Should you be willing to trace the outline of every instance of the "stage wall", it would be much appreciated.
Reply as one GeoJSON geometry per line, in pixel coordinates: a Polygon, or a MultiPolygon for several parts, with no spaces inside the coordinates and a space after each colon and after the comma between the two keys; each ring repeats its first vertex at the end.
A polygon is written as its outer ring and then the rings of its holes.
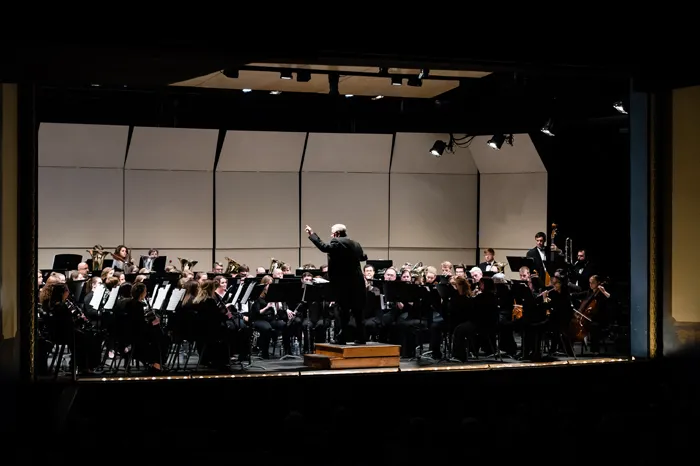
{"type": "Polygon", "coordinates": [[[272,256],[295,266],[306,263],[325,264],[325,256],[312,247],[302,230],[308,223],[325,239],[333,223],[346,223],[351,237],[360,241],[371,259],[393,259],[396,264],[419,261],[436,266],[443,260],[476,264],[479,248],[494,247],[499,261],[532,247],[534,232],[546,229],[547,173],[528,135],[515,135],[515,145],[495,152],[486,145],[487,137],[477,137],[470,146],[435,159],[427,153],[436,139],[448,140],[445,134],[352,134],[227,131],[217,160],[218,130],[167,128],[132,128],[124,127],[43,123],[39,131],[39,268],[50,268],[54,253],[83,253],[97,243],[109,249],[126,243],[137,256],[153,246],[176,263],[177,256],[199,261],[197,269],[208,270],[213,259],[223,261],[226,256],[253,267],[268,266],[272,256]]]}

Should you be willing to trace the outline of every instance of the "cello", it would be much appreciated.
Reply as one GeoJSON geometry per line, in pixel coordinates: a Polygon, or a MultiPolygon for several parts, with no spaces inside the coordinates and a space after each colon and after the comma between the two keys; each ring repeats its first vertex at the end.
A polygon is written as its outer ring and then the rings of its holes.
{"type": "Polygon", "coordinates": [[[594,292],[584,300],[582,302],[578,310],[575,310],[575,312],[571,322],[571,335],[574,341],[581,342],[590,334],[590,328],[594,318],[598,313],[600,305],[600,299],[601,292],[599,287],[607,283],[607,279],[599,282],[594,292]]]}

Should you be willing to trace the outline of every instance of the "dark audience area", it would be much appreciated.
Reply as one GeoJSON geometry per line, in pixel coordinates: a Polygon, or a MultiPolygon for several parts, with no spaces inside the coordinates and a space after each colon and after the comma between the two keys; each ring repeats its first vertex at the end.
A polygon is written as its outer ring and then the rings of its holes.
{"type": "Polygon", "coordinates": [[[50,458],[53,464],[83,464],[107,461],[211,462],[217,464],[317,464],[330,465],[468,463],[480,460],[495,464],[515,461],[546,464],[647,464],[692,458],[698,433],[698,387],[696,360],[671,360],[483,371],[347,375],[343,376],[273,377],[177,381],[85,383],[65,386],[62,391],[52,384],[34,406],[36,423],[24,427],[46,448],[22,451],[36,460],[50,458]],[[64,402],[74,396],[70,411],[64,402]]]}

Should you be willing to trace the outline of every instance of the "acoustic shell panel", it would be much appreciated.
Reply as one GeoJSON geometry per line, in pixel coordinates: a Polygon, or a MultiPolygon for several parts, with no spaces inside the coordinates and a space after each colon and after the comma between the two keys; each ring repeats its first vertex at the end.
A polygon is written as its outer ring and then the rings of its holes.
{"type": "Polygon", "coordinates": [[[302,169],[305,172],[343,172],[366,173],[389,173],[393,136],[389,134],[326,133],[310,133],[304,158],[304,165],[302,169]]]}
{"type": "Polygon", "coordinates": [[[291,132],[234,131],[227,131],[217,166],[217,171],[262,172],[299,172],[307,133],[291,132]]]}
{"type": "Polygon", "coordinates": [[[213,214],[212,191],[213,175],[208,172],[125,170],[125,230],[124,243],[131,248],[186,249],[213,248],[213,214]]]}
{"type": "Polygon", "coordinates": [[[40,167],[38,171],[38,247],[69,248],[86,246],[91,247],[97,244],[105,246],[122,244],[123,238],[123,169],[117,169],[40,167]]]}
{"type": "Polygon", "coordinates": [[[299,266],[299,248],[273,249],[264,248],[260,249],[216,249],[216,260],[222,263],[226,266],[227,262],[225,258],[228,257],[234,260],[240,264],[244,264],[249,267],[251,274],[255,274],[255,269],[258,267],[269,268],[272,258],[274,258],[288,264],[294,269],[299,266]]]}
{"type": "Polygon", "coordinates": [[[218,130],[208,129],[145,127],[136,127],[133,131],[125,168],[129,169],[164,170],[213,171],[218,137],[218,130]]]}
{"type": "Polygon", "coordinates": [[[504,143],[500,150],[493,149],[487,143],[492,136],[476,136],[469,147],[473,158],[480,173],[484,174],[511,173],[546,173],[546,169],[537,150],[528,134],[515,134],[513,146],[504,143]]]}
{"type": "MultiPolygon", "coordinates": [[[[303,239],[310,245],[310,247],[303,243],[303,246],[301,250],[301,264],[312,264],[318,267],[327,264],[327,254],[321,252],[306,238],[303,239]]],[[[368,248],[362,247],[369,260],[373,260],[388,259],[388,248],[368,248]]],[[[324,240],[328,240],[330,238],[323,238],[324,240]]]]}
{"type": "Polygon", "coordinates": [[[430,154],[431,149],[438,139],[446,143],[449,141],[449,134],[423,133],[396,133],[391,168],[391,173],[434,174],[477,174],[477,168],[472,158],[469,148],[454,146],[454,154],[445,151],[441,157],[436,157],[430,154]]]}
{"type": "Polygon", "coordinates": [[[216,172],[216,247],[220,249],[241,248],[298,248],[300,231],[299,222],[299,173],[272,173],[216,172]]]}
{"type": "Polygon", "coordinates": [[[441,262],[450,261],[453,265],[462,264],[469,266],[474,265],[476,249],[430,249],[408,248],[391,248],[389,252],[389,257],[393,262],[395,267],[399,269],[404,263],[408,262],[415,265],[418,262],[422,262],[424,266],[435,266],[440,274],[441,262]]]}
{"type": "MultiPolygon", "coordinates": [[[[159,250],[159,256],[166,256],[166,265],[173,265],[180,271],[180,262],[178,258],[186,259],[190,261],[198,261],[193,270],[197,272],[201,271],[206,272],[212,270],[212,249],[168,249],[155,247],[159,250]]],[[[140,256],[148,254],[148,249],[144,248],[130,250],[132,257],[137,266],[139,264],[140,256]]]]}
{"type": "MultiPolygon", "coordinates": [[[[55,255],[64,254],[74,254],[81,255],[84,261],[90,258],[90,257],[86,250],[92,248],[94,244],[83,247],[65,248],[46,248],[38,247],[38,256],[37,261],[38,269],[51,269],[55,255]]],[[[103,245],[107,251],[113,251],[116,245],[103,245]]]]}
{"type": "MultiPolygon", "coordinates": [[[[495,253],[495,259],[497,262],[508,263],[507,257],[525,257],[529,248],[525,249],[501,249],[490,245],[486,245],[481,247],[482,253],[479,263],[484,262],[483,253],[483,249],[489,248],[493,248],[495,253]]],[[[506,264],[505,271],[506,278],[511,279],[519,279],[519,271],[511,272],[510,266],[506,264]]],[[[532,247],[534,247],[534,232],[531,236],[532,247]]]]}
{"type": "Polygon", "coordinates": [[[42,123],[39,128],[38,139],[38,148],[39,166],[52,167],[119,168],[123,168],[126,153],[129,130],[128,126],[93,125],[79,124],[49,123],[42,123]]]}
{"type": "Polygon", "coordinates": [[[346,225],[350,237],[360,242],[364,248],[388,248],[388,211],[389,207],[388,192],[389,174],[341,173],[311,173],[302,174],[302,194],[301,203],[302,217],[301,228],[309,225],[323,238],[328,238],[332,224],[342,223],[346,225]]]}
{"type": "Polygon", "coordinates": [[[410,174],[391,174],[390,219],[390,247],[468,249],[477,247],[476,231],[477,211],[477,175],[410,174]]]}
{"type": "Polygon", "coordinates": [[[509,249],[528,249],[533,247],[535,233],[542,231],[547,233],[546,225],[547,215],[547,173],[531,173],[529,174],[482,174],[480,184],[480,203],[479,242],[480,246],[509,249]]]}

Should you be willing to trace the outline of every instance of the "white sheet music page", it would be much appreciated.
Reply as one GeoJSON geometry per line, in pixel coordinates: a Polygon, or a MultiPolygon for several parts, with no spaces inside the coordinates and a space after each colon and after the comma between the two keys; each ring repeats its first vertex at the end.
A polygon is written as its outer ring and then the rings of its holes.
{"type": "Polygon", "coordinates": [[[100,284],[93,289],[93,295],[89,303],[90,306],[95,309],[99,309],[102,300],[106,289],[105,289],[104,285],[100,284]]]}
{"type": "Polygon", "coordinates": [[[172,292],[167,306],[165,311],[175,311],[175,310],[182,299],[185,293],[185,289],[177,289],[172,292]]]}
{"type": "Polygon", "coordinates": [[[119,289],[119,285],[111,290],[110,291],[108,300],[104,307],[104,309],[109,310],[113,309],[114,306],[118,297],[119,289]]]}
{"type": "Polygon", "coordinates": [[[242,303],[246,303],[248,302],[253,289],[255,285],[255,282],[251,282],[248,287],[241,301],[242,303]]]}
{"type": "Polygon", "coordinates": [[[233,303],[237,303],[237,301],[244,287],[245,282],[243,281],[241,281],[237,289],[233,299],[231,302],[233,303]]]}
{"type": "Polygon", "coordinates": [[[152,307],[156,310],[161,310],[164,302],[167,296],[169,290],[171,286],[172,285],[168,284],[164,286],[166,287],[161,287],[158,295],[156,298],[154,305],[152,307]]]}
{"type": "Polygon", "coordinates": [[[160,288],[160,286],[158,285],[156,285],[150,298],[149,303],[152,308],[153,306],[153,304],[156,297],[160,288]]]}

